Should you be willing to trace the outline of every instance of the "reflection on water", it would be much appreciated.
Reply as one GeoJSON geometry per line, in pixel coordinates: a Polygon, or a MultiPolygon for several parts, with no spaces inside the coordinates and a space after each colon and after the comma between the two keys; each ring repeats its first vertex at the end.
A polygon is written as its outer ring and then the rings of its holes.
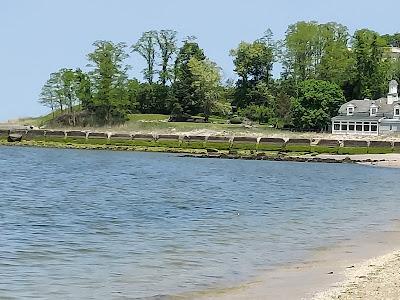
{"type": "Polygon", "coordinates": [[[0,299],[123,299],[175,294],[241,280],[278,264],[296,261],[313,249],[348,238],[354,232],[379,229],[388,224],[388,220],[399,216],[398,198],[400,187],[397,183],[400,170],[381,169],[350,165],[310,164],[274,162],[214,160],[183,158],[165,154],[100,152],[65,150],[15,148],[2,147],[0,153],[0,299]]]}

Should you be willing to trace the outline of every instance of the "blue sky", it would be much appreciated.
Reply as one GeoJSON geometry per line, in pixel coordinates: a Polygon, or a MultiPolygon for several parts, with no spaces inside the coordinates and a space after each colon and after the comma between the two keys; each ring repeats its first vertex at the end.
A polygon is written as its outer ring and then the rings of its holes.
{"type": "MultiPolygon", "coordinates": [[[[156,0],[150,1],[116,0],[0,0],[0,35],[1,39],[0,56],[1,60],[0,85],[0,120],[39,115],[47,111],[37,102],[41,87],[51,73],[63,67],[75,68],[86,66],[86,54],[92,51],[92,42],[103,39],[117,42],[122,41],[132,44],[139,38],[142,32],[153,29],[176,29],[181,39],[190,35],[196,36],[200,45],[209,57],[222,67],[226,78],[234,78],[232,61],[228,54],[241,40],[250,41],[256,39],[269,27],[277,38],[282,38],[289,24],[302,20],[315,20],[321,22],[335,21],[346,25],[351,33],[358,28],[369,28],[382,33],[392,33],[400,30],[399,25],[400,16],[398,12],[400,7],[398,0],[384,0],[380,1],[364,0],[273,0],[204,0],[200,1],[178,0],[156,0]]],[[[132,76],[141,77],[140,71],[143,65],[139,57],[133,56],[127,62],[133,66],[132,76]]]]}

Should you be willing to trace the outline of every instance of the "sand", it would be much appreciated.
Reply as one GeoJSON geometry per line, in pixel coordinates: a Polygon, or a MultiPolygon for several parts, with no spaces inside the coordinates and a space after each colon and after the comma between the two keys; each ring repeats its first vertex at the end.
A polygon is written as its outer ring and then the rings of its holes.
{"type": "Polygon", "coordinates": [[[177,299],[218,300],[259,300],[263,299],[284,300],[301,299],[312,300],[353,299],[379,300],[384,299],[400,299],[400,229],[396,225],[397,229],[378,233],[369,233],[357,239],[346,241],[336,245],[316,250],[311,257],[303,262],[280,267],[274,270],[270,270],[248,282],[231,287],[217,289],[186,295],[177,299]]]}
{"type": "Polygon", "coordinates": [[[389,254],[368,260],[347,271],[346,274],[347,279],[339,284],[335,287],[319,293],[314,296],[312,300],[329,300],[338,299],[342,300],[359,299],[369,300],[396,299],[400,299],[400,249],[389,254]]]}
{"type": "Polygon", "coordinates": [[[314,157],[325,159],[333,159],[340,160],[347,159],[355,161],[359,164],[372,166],[383,167],[396,168],[400,168],[400,153],[391,153],[389,154],[371,154],[349,155],[325,154],[320,154],[314,157]]]}

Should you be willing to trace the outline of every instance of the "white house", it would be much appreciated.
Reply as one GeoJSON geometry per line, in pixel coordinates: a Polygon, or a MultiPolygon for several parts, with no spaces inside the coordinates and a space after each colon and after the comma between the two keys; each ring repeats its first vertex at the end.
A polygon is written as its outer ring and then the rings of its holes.
{"type": "Polygon", "coordinates": [[[332,134],[346,134],[369,135],[387,134],[393,132],[400,132],[400,105],[398,93],[398,83],[393,79],[389,84],[389,92],[386,98],[381,98],[377,100],[363,99],[365,100],[353,100],[342,105],[337,116],[332,119],[332,134]]]}

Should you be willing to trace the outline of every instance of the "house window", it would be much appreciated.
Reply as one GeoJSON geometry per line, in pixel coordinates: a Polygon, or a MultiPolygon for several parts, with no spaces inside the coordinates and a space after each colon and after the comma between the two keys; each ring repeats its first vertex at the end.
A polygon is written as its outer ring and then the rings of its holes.
{"type": "Polygon", "coordinates": [[[347,126],[348,128],[347,124],[346,122],[346,124],[342,124],[341,129],[343,131],[347,131],[347,126]]]}
{"type": "Polygon", "coordinates": [[[347,106],[347,115],[351,116],[352,115],[354,114],[354,107],[353,106],[349,106],[348,108],[347,106]]]}
{"type": "Polygon", "coordinates": [[[334,123],[334,130],[339,131],[340,129],[340,123],[334,123]]]}
{"type": "Polygon", "coordinates": [[[368,122],[369,123],[364,123],[364,132],[369,132],[370,130],[370,123],[368,122]]]}
{"type": "Polygon", "coordinates": [[[362,132],[363,127],[362,124],[363,123],[356,123],[356,131],[361,132],[362,132]]]}
{"type": "Polygon", "coordinates": [[[355,123],[354,122],[350,122],[349,125],[349,131],[354,131],[355,127],[355,123]]]}
{"type": "Polygon", "coordinates": [[[373,132],[377,132],[378,131],[378,127],[376,123],[372,123],[371,126],[371,131],[373,132]]]}
{"type": "Polygon", "coordinates": [[[400,108],[396,107],[394,110],[394,115],[395,117],[399,117],[400,115],[400,108]]]}
{"type": "Polygon", "coordinates": [[[378,109],[375,107],[371,107],[370,111],[370,115],[372,116],[376,116],[378,109]]]}

